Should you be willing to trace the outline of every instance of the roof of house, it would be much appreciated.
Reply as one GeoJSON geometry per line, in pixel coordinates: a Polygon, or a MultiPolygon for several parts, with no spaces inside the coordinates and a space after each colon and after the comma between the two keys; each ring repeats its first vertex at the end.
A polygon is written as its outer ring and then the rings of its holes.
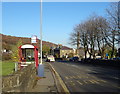
{"type": "Polygon", "coordinates": [[[64,46],[62,46],[61,50],[72,50],[74,49],[64,46]]]}

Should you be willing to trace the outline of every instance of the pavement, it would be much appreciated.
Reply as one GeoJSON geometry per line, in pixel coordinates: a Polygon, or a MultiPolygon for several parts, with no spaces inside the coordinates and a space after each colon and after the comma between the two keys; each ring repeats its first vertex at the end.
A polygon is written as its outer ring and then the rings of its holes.
{"type": "Polygon", "coordinates": [[[53,93],[57,94],[58,90],[57,88],[55,79],[51,70],[50,71],[50,67],[48,63],[46,61],[44,64],[44,76],[46,77],[39,78],[41,77],[37,77],[37,82],[35,86],[31,91],[32,92],[52,92],[50,93],[55,92],[53,93]]]}

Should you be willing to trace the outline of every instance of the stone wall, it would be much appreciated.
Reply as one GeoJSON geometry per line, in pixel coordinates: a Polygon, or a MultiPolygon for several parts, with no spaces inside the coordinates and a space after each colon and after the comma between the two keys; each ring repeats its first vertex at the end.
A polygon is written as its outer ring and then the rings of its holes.
{"type": "Polygon", "coordinates": [[[33,88],[34,84],[35,86],[36,80],[36,72],[37,72],[34,64],[32,64],[22,69],[21,70],[16,72],[11,75],[5,76],[2,77],[2,92],[30,92],[31,88],[33,88]]]}

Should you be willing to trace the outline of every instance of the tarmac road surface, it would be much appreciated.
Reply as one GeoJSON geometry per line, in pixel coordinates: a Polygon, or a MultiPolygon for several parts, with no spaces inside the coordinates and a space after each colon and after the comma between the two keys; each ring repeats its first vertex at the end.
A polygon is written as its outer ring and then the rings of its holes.
{"type": "Polygon", "coordinates": [[[120,92],[120,71],[117,69],[115,69],[103,67],[91,65],[84,65],[79,63],[69,62],[53,62],[55,63],[51,63],[51,64],[53,67],[58,73],[66,85],[68,89],[71,93],[74,92],[92,92],[90,93],[95,92],[118,92],[116,93],[120,92]]]}

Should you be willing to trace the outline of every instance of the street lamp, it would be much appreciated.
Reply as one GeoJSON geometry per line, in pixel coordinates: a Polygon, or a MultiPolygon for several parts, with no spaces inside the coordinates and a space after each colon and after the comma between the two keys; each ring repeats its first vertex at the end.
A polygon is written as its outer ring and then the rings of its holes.
{"type": "Polygon", "coordinates": [[[44,66],[42,62],[42,0],[40,0],[40,53],[41,57],[40,62],[38,69],[38,76],[40,77],[44,77],[44,66]]]}
{"type": "Polygon", "coordinates": [[[42,64],[42,0],[39,1],[41,1],[40,4],[41,4],[40,7],[40,36],[41,40],[40,45],[40,49],[41,53],[40,51],[41,55],[41,63],[39,64],[42,64]]]}

